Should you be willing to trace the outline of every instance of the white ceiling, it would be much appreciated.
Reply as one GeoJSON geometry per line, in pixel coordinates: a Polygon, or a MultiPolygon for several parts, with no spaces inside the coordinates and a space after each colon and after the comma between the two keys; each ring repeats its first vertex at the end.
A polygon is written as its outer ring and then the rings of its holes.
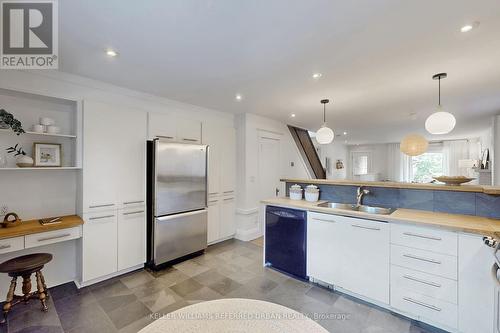
{"type": "Polygon", "coordinates": [[[496,0],[377,0],[151,0],[147,1],[99,0],[64,1],[60,3],[60,69],[64,71],[193,104],[234,113],[252,112],[311,129],[317,129],[322,122],[321,98],[330,98],[327,119],[336,132],[347,131],[349,143],[396,141],[410,131],[424,132],[424,121],[437,104],[437,82],[430,77],[437,72],[448,72],[448,78],[442,82],[442,101],[445,108],[457,116],[457,127],[448,137],[470,136],[485,128],[491,115],[500,112],[500,2],[496,0]],[[460,26],[474,21],[480,21],[480,26],[468,33],[460,33],[460,26]],[[118,58],[108,58],[103,51],[110,46],[119,52],[118,58]],[[313,80],[311,74],[320,71],[324,76],[319,80],[313,80]],[[236,92],[245,96],[241,103],[234,100],[236,92]],[[412,120],[409,113],[416,113],[416,119],[412,120]],[[290,119],[290,113],[296,113],[296,118],[290,119]]]}

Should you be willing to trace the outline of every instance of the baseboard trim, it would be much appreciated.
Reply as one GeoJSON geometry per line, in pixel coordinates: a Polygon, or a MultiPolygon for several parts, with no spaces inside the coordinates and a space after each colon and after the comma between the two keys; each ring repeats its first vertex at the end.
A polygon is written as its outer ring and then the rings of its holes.
{"type": "Polygon", "coordinates": [[[82,281],[82,282],[75,280],[74,282],[78,289],[92,285],[109,279],[115,277],[134,271],[140,269],[144,268],[144,264],[140,264],[114,273],[101,277],[86,281],[82,281]]]}
{"type": "Polygon", "coordinates": [[[246,230],[238,229],[234,238],[235,238],[242,241],[249,241],[262,237],[263,235],[259,228],[257,227],[255,228],[246,230]]]}

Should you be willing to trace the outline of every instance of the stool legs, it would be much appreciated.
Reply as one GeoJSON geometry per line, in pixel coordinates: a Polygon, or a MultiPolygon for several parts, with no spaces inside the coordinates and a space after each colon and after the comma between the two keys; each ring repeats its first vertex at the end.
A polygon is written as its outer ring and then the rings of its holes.
{"type": "Polygon", "coordinates": [[[23,280],[22,289],[23,297],[23,301],[26,303],[30,302],[29,301],[31,290],[31,273],[29,274],[22,275],[23,280]]]}
{"type": "Polygon", "coordinates": [[[12,302],[14,298],[14,294],[17,283],[17,277],[13,277],[11,281],[10,287],[7,296],[5,304],[3,305],[3,309],[4,317],[1,323],[5,323],[7,319],[7,316],[11,308],[12,302]]]}
{"type": "Polygon", "coordinates": [[[44,289],[44,293],[45,293],[47,300],[50,296],[48,292],[48,289],[45,282],[44,277],[44,276],[41,270],[39,271],[40,275],[41,281],[43,285],[44,289]]]}
{"type": "Polygon", "coordinates": [[[41,272],[39,271],[35,272],[37,283],[38,297],[42,305],[42,310],[44,311],[48,311],[48,309],[46,303],[46,290],[44,286],[43,280],[43,276],[41,272]]]}

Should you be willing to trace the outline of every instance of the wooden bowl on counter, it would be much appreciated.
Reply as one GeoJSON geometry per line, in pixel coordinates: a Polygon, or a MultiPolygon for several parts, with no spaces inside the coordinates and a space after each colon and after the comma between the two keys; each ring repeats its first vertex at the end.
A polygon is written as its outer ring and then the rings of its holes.
{"type": "Polygon", "coordinates": [[[0,222],[1,227],[4,228],[16,226],[20,224],[22,220],[20,219],[16,213],[7,213],[9,214],[5,215],[3,222],[0,222]]]}
{"type": "Polygon", "coordinates": [[[445,185],[456,186],[469,182],[475,179],[476,178],[470,178],[463,176],[441,176],[437,177],[432,178],[440,182],[445,183],[445,185]]]}

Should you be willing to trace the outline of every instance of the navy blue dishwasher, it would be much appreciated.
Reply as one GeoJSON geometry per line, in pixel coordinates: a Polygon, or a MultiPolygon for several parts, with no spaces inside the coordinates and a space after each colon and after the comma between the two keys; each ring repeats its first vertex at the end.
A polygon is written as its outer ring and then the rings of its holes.
{"type": "Polygon", "coordinates": [[[266,211],[266,227],[265,242],[266,264],[281,271],[302,279],[307,279],[306,270],[306,212],[304,211],[273,206],[267,206],[266,211]]]}

